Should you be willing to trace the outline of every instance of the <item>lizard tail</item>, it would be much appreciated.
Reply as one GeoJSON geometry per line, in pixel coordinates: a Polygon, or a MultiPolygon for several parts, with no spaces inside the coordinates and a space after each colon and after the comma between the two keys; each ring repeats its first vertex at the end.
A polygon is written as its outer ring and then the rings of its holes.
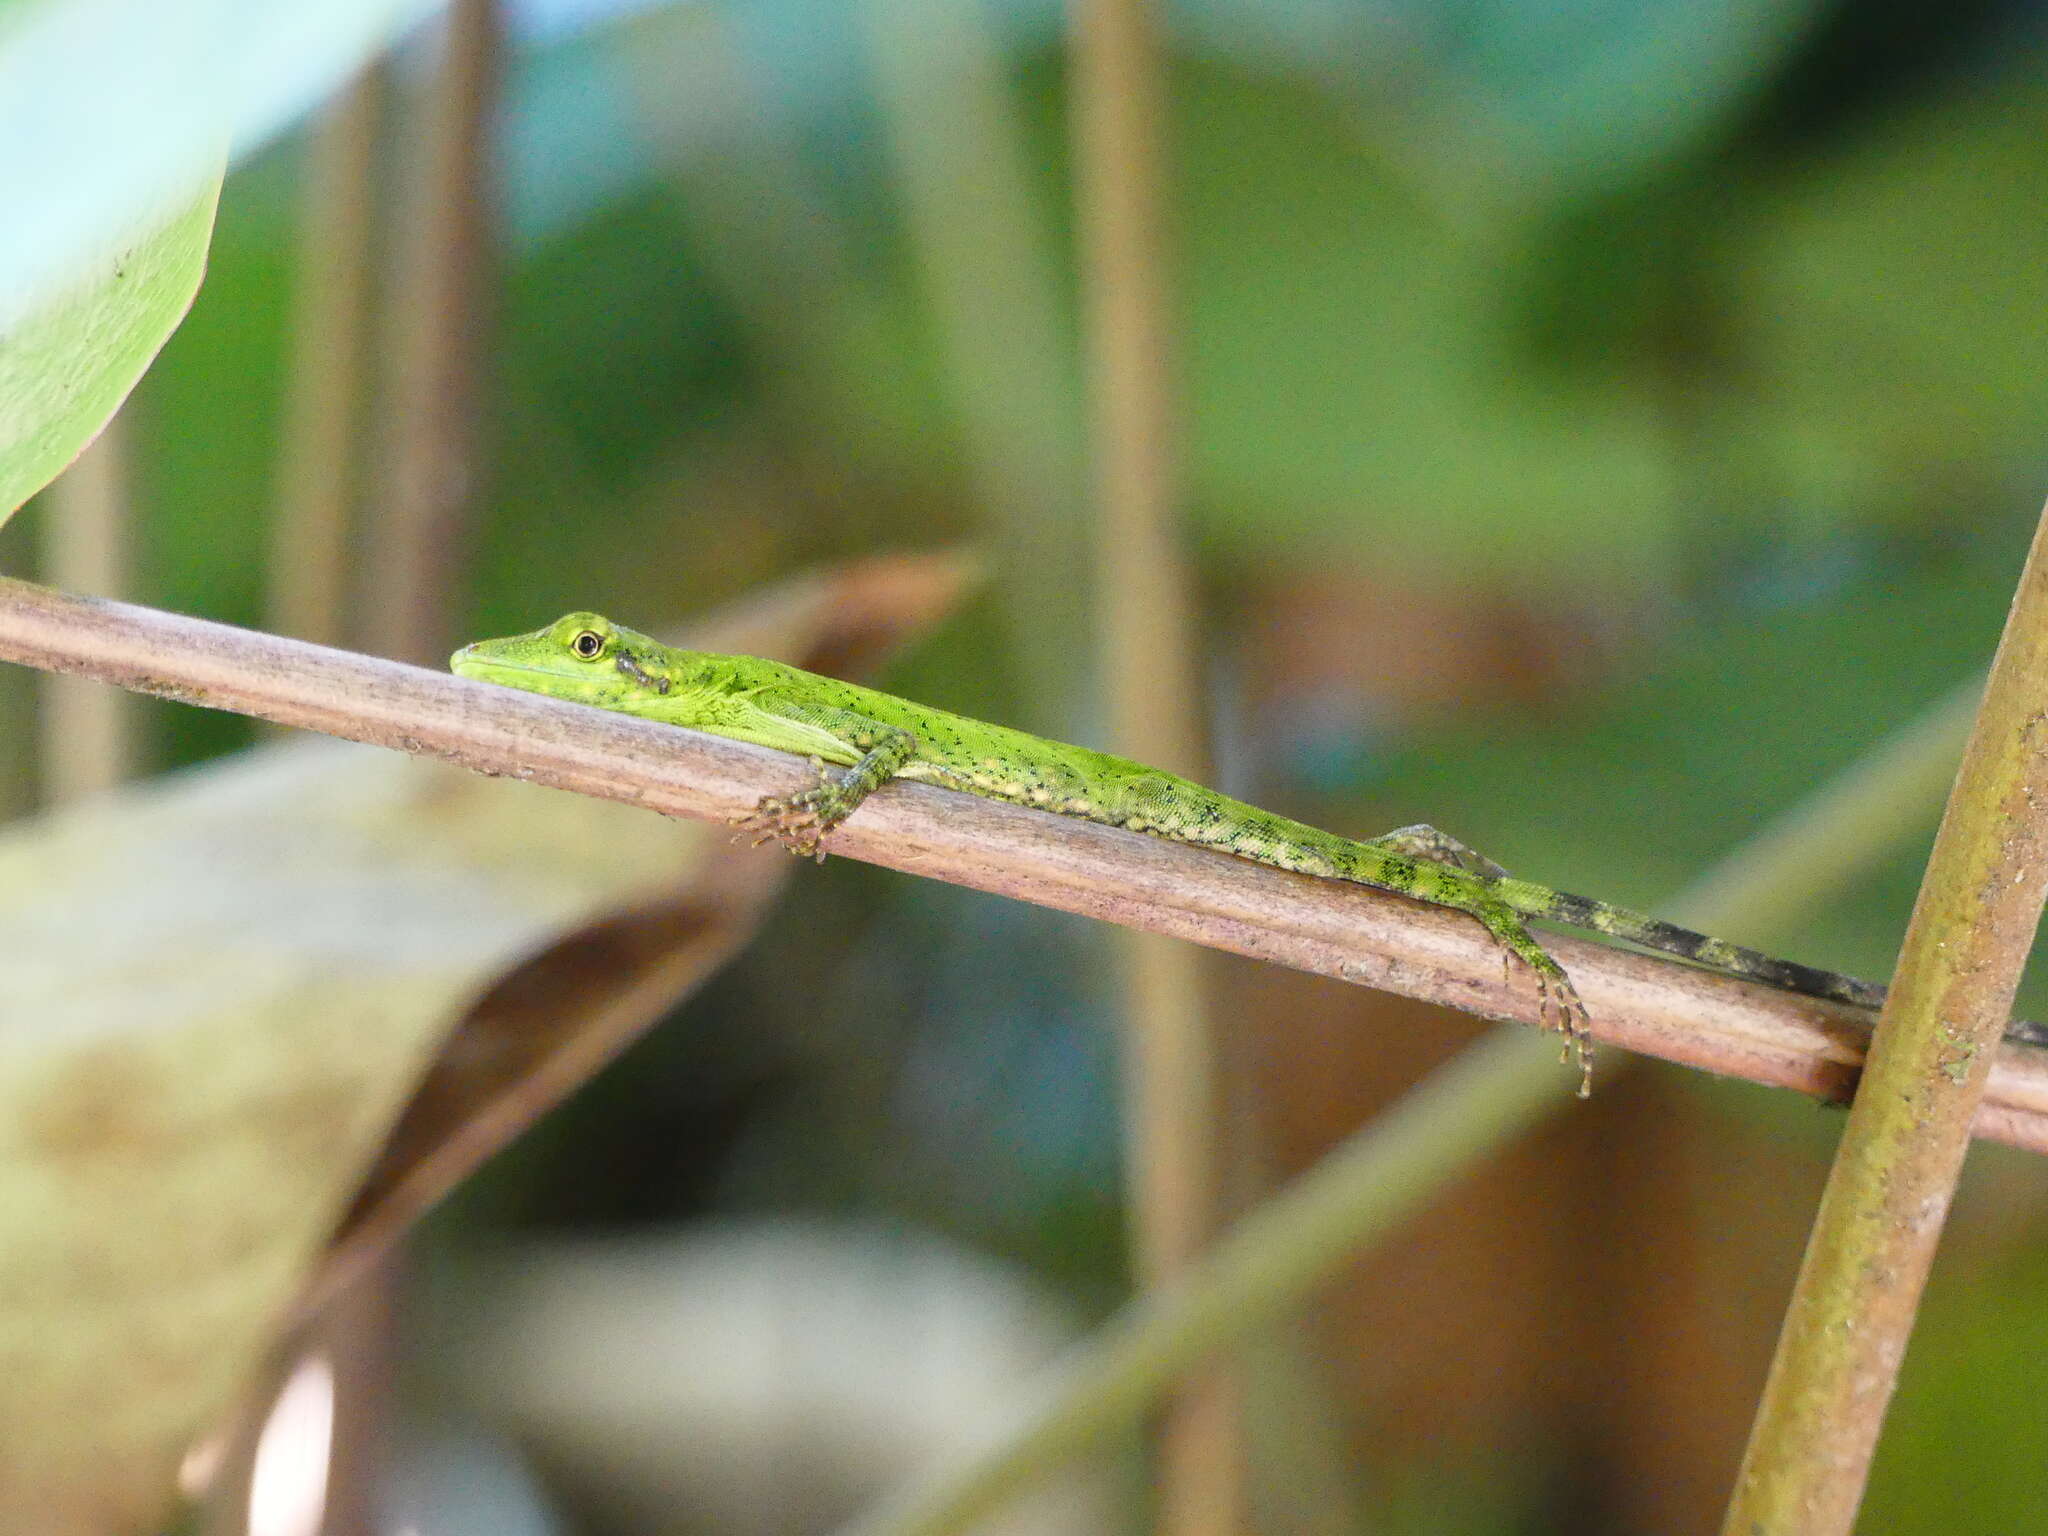
{"type": "MultiPolygon", "coordinates": [[[[1527,882],[1510,879],[1497,882],[1496,894],[1518,914],[1599,933],[1795,993],[1842,1002],[1874,1010],[1882,1007],[1887,989],[1871,982],[1803,965],[1688,930],[1662,920],[1582,896],[1555,891],[1527,882]]],[[[2048,1048],[2048,1023],[2016,1019],[2008,1022],[2005,1039],[2048,1048]]]]}
{"type": "Polygon", "coordinates": [[[1519,914],[1595,932],[1789,991],[1874,1009],[1882,1005],[1886,990],[1877,984],[1792,962],[1674,925],[1659,919],[1588,898],[1510,879],[1499,882],[1498,895],[1519,914]]]}

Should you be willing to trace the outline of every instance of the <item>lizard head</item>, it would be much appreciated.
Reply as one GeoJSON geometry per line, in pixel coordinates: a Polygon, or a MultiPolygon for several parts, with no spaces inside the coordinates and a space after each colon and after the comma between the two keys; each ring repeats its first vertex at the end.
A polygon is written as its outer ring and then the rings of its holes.
{"type": "Polygon", "coordinates": [[[664,649],[649,637],[588,612],[574,612],[532,633],[471,643],[452,655],[449,668],[458,675],[612,708],[629,708],[638,695],[660,696],[669,692],[669,680],[654,669],[664,649]]]}

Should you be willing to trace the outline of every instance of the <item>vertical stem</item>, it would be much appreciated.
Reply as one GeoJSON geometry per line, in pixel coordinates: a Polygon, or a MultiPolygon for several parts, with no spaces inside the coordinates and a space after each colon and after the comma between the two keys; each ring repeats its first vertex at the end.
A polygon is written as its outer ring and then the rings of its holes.
{"type": "Polygon", "coordinates": [[[2044,511],[1931,856],[1893,983],[1821,1202],[1723,1530],[1731,1536],[1827,1536],[1850,1531],[1992,1062],[2048,891],[2048,559],[2048,511],[2044,511]]]}
{"type": "Polygon", "coordinates": [[[497,0],[455,0],[449,11],[442,63],[429,94],[424,153],[405,225],[415,237],[389,309],[395,329],[389,345],[395,371],[387,393],[391,479],[373,549],[378,650],[397,659],[435,664],[446,654],[462,621],[457,596],[479,479],[480,382],[490,273],[491,141],[502,44],[497,0]]]}
{"type": "MultiPolygon", "coordinates": [[[[1211,1019],[1204,956],[1197,947],[1155,934],[1118,933],[1125,1026],[1124,1088],[1128,1201],[1133,1214],[1134,1265],[1140,1286],[1150,1293],[1171,1287],[1189,1272],[1209,1246],[1222,1217],[1224,1139],[1216,1133],[1226,1094],[1211,1019]]],[[[1157,1530],[1163,1536],[1225,1536],[1237,1528],[1244,1503],[1244,1454],[1240,1425],[1244,1383],[1230,1361],[1190,1373],[1164,1402],[1156,1447],[1157,1530]]]]}
{"type": "MultiPolygon", "coordinates": [[[[1073,130],[1100,530],[1097,548],[1098,653],[1112,737],[1128,755],[1207,780],[1195,685],[1199,647],[1189,573],[1181,549],[1165,208],[1165,90],[1154,0],[1075,0],[1071,10],[1073,130]]],[[[1126,1112],[1137,1275],[1145,1288],[1168,1287],[1183,1277],[1214,1236],[1222,1206],[1218,1125],[1224,1090],[1199,951],[1152,935],[1118,935],[1128,1033],[1126,1112]]],[[[1159,1530],[1171,1536],[1217,1536],[1237,1528],[1242,1498],[1236,1383],[1222,1370],[1191,1376],[1169,1403],[1159,1442],[1159,1530]]]]}
{"type": "MultiPolygon", "coordinates": [[[[50,487],[42,507],[44,566],[48,583],[66,590],[116,598],[130,596],[132,519],[125,424],[117,416],[50,487]]],[[[41,774],[45,802],[53,805],[104,790],[131,776],[136,762],[136,699],[120,688],[78,677],[51,676],[42,679],[41,774]]]]}
{"type": "Polygon", "coordinates": [[[382,61],[372,63],[330,108],[312,137],[304,203],[287,419],[283,434],[269,568],[269,629],[317,643],[346,644],[350,531],[362,456],[357,450],[369,346],[376,202],[376,154],[388,73],[382,61]]]}

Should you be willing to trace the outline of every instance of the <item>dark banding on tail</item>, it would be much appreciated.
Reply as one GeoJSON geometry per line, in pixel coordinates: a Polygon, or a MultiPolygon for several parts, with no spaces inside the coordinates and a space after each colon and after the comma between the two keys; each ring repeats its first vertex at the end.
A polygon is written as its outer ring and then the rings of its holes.
{"type": "Polygon", "coordinates": [[[1549,900],[1526,907],[1510,898],[1511,903],[1527,915],[1606,935],[1791,992],[1872,1008],[1882,1006],[1885,989],[1870,982],[1785,960],[1689,930],[1655,918],[1570,893],[1550,892],[1549,900]]]}
{"type": "MultiPolygon", "coordinates": [[[[1842,1002],[1873,1010],[1882,1007],[1887,989],[1874,983],[1788,961],[1692,931],[1658,919],[1574,894],[1550,891],[1526,882],[1507,880],[1497,883],[1499,894],[1520,914],[1608,936],[1793,993],[1842,1002]]],[[[2048,1047],[2048,1023],[2013,1019],[2005,1033],[2006,1040],[2048,1047]]]]}

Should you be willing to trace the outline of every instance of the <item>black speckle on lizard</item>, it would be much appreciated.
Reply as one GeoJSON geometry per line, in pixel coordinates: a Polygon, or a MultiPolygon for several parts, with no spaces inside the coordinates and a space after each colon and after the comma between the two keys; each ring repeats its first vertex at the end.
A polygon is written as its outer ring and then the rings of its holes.
{"type": "Polygon", "coordinates": [[[630,651],[622,649],[616,655],[616,667],[619,672],[641,685],[653,689],[657,694],[665,695],[669,693],[671,685],[667,677],[655,677],[643,669],[630,651]]]}

